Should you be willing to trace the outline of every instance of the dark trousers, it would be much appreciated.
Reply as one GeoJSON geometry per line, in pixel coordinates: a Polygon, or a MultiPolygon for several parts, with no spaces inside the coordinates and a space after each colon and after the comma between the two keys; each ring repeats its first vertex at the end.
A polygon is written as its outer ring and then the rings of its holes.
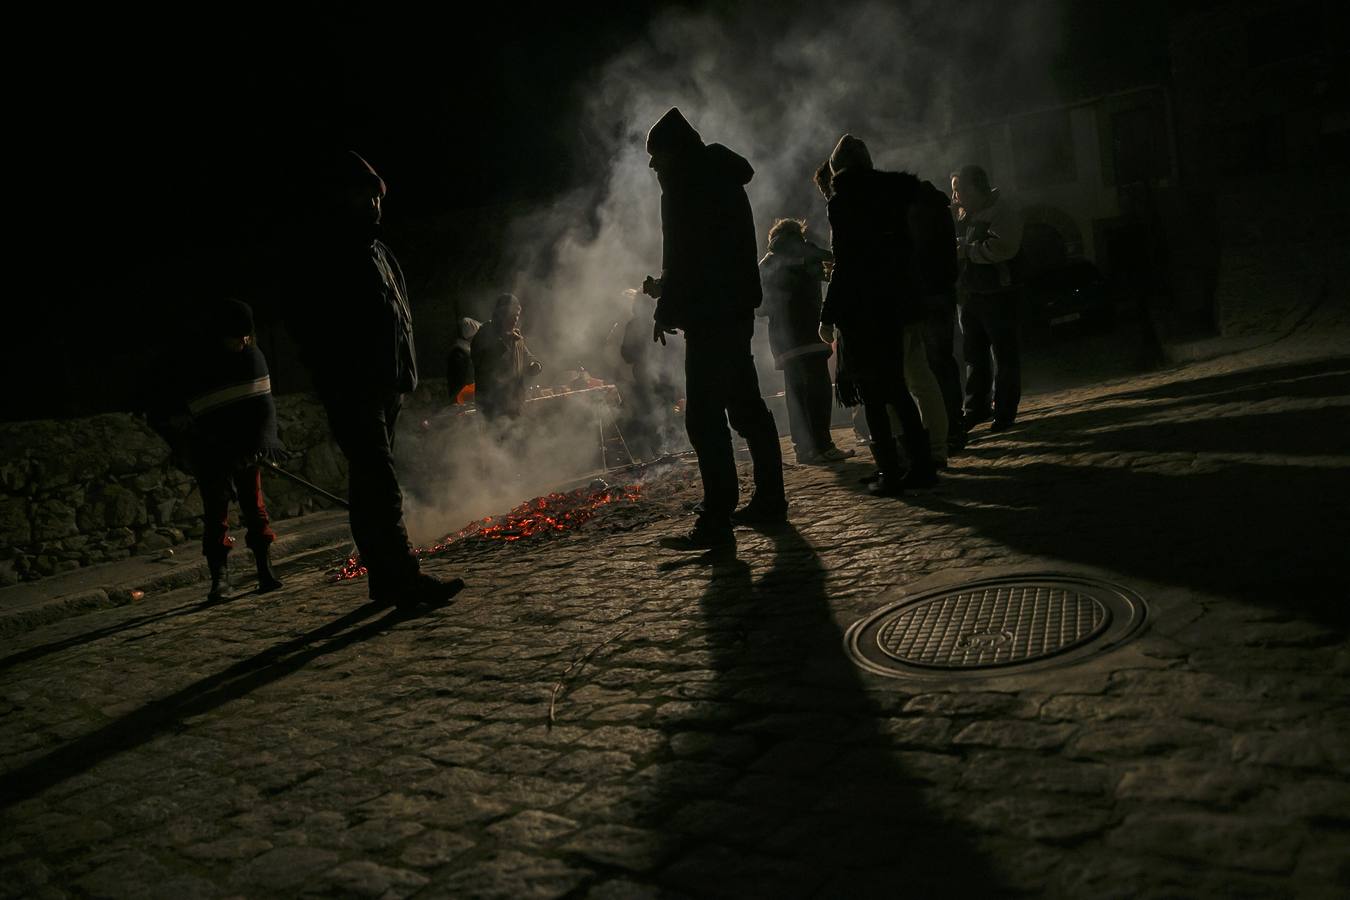
{"type": "Polygon", "coordinates": [[[940,388],[949,423],[949,431],[954,432],[960,427],[962,406],[962,392],[960,368],[955,355],[955,302],[930,309],[922,324],[922,331],[926,357],[940,388]]]}
{"type": "Polygon", "coordinates": [[[370,587],[373,592],[377,582],[387,583],[413,577],[418,569],[403,520],[402,494],[395,470],[392,449],[395,424],[401,408],[402,396],[398,393],[378,394],[326,391],[321,394],[333,437],[348,461],[350,517],[352,534],[371,579],[370,587]]]}
{"type": "Polygon", "coordinates": [[[906,449],[913,465],[929,458],[928,439],[919,410],[902,375],[897,372],[893,377],[882,379],[870,379],[864,382],[862,391],[864,413],[871,436],[871,447],[878,469],[889,475],[898,475],[898,454],[895,436],[887,407],[895,409],[906,440],[906,449]]]}
{"type": "Polygon", "coordinates": [[[1014,291],[968,295],[961,307],[960,318],[967,372],[965,409],[968,414],[982,416],[992,412],[995,419],[1011,422],[1015,419],[1021,395],[1020,352],[1017,331],[1017,297],[1014,291]]]}
{"type": "Polygon", "coordinates": [[[230,500],[237,497],[240,507],[240,518],[246,529],[245,545],[256,551],[269,546],[275,539],[275,534],[269,527],[269,515],[266,508],[261,486],[261,474],[258,466],[251,465],[233,469],[226,467],[208,470],[197,475],[197,485],[202,498],[204,527],[202,541],[203,555],[210,559],[223,559],[234,544],[228,535],[229,528],[228,515],[230,500]]]}
{"type": "Polygon", "coordinates": [[[704,490],[702,519],[715,526],[728,525],[740,492],[728,423],[748,442],[754,470],[754,501],[771,505],[786,504],[781,455],[776,424],[761,395],[751,347],[753,321],[705,331],[686,332],[686,430],[697,457],[704,490]]]}
{"type": "Polygon", "coordinates": [[[798,455],[815,455],[833,446],[830,430],[833,395],[828,366],[828,353],[816,353],[791,359],[784,364],[785,395],[791,439],[798,455]]]}

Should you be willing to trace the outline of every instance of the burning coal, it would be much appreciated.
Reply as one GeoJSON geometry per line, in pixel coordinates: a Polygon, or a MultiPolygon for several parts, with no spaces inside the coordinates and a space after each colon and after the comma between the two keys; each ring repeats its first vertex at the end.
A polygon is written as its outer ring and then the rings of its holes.
{"type": "MultiPolygon", "coordinates": [[[[415,548],[414,553],[420,559],[437,555],[446,551],[453,545],[467,538],[508,542],[514,542],[544,534],[562,532],[578,527],[593,518],[600,510],[615,502],[633,503],[640,498],[640,485],[595,488],[591,487],[547,494],[522,503],[504,515],[487,517],[473,522],[429,547],[415,548]]],[[[361,563],[358,555],[348,558],[338,570],[335,580],[339,581],[360,578],[368,571],[361,563]]]]}

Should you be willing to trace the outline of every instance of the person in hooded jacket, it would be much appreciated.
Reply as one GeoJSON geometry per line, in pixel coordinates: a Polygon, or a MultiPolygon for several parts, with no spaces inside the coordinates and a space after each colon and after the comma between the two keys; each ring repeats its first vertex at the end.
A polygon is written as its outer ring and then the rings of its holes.
{"type": "Polygon", "coordinates": [[[449,399],[452,403],[463,404],[466,398],[462,395],[466,388],[474,384],[475,378],[471,353],[471,343],[482,324],[473,318],[465,317],[458,321],[458,336],[448,355],[447,370],[447,386],[449,399]]]}
{"type": "Polygon", "coordinates": [[[868,489],[877,495],[896,495],[906,488],[931,486],[938,481],[928,435],[905,376],[906,327],[923,320],[922,287],[915,257],[915,243],[910,233],[910,207],[920,195],[922,184],[913,174],[875,170],[866,144],[849,133],[842,136],[830,157],[831,195],[827,205],[835,260],[820,323],[821,340],[838,339],[840,357],[836,381],[839,400],[850,407],[862,402],[872,440],[871,447],[878,470],[868,489]],[[887,408],[894,410],[900,421],[909,467],[902,466],[887,408]]]}
{"type": "Polygon", "coordinates": [[[254,342],[253,310],[243,302],[229,299],[212,305],[207,314],[203,336],[171,367],[178,377],[157,383],[148,402],[147,421],[170,444],[179,465],[194,475],[203,505],[202,549],[212,581],[207,598],[220,601],[229,585],[227,559],[234,542],[229,536],[229,503],[237,497],[246,534],[245,542],[255,557],[259,594],[283,587],[271,568],[270,547],[275,539],[262,490],[259,462],[280,452],[276,416],[266,360],[254,342]]]}
{"type": "Polygon", "coordinates": [[[326,411],[330,432],[349,463],[350,523],[363,565],[367,568],[369,594],[373,602],[408,607],[445,603],[464,587],[461,579],[442,580],[421,572],[403,520],[402,495],[391,449],[404,394],[416,389],[418,377],[410,303],[403,273],[390,249],[379,238],[385,183],[364,158],[350,151],[328,159],[318,170],[303,256],[285,307],[287,324],[326,411]]]}
{"type": "Polygon", "coordinates": [[[835,447],[830,432],[832,405],[832,386],[827,363],[833,349],[818,336],[822,284],[827,278],[825,264],[833,259],[830,253],[807,240],[805,220],[786,218],[777,220],[769,231],[767,252],[759,263],[765,300],[757,313],[769,318],[769,339],[775,367],[783,372],[790,433],[798,463],[814,465],[839,461],[853,456],[835,447]]]}
{"type": "Polygon", "coordinates": [[[697,522],[690,534],[663,542],[674,549],[712,549],[733,546],[732,522],[766,526],[785,521],[787,508],[777,427],[760,393],[751,345],[755,310],[762,300],[756,231],[745,187],[754,175],[749,162],[721,144],[706,144],[677,108],[672,108],[648,131],[646,147],[660,184],[663,245],[661,278],[647,277],[643,291],[657,298],[653,341],[677,329],[685,332],[686,430],[697,456],[704,493],[697,522]],[[748,442],[754,470],[754,492],[749,503],[737,512],[738,482],[728,423],[748,442]]]}

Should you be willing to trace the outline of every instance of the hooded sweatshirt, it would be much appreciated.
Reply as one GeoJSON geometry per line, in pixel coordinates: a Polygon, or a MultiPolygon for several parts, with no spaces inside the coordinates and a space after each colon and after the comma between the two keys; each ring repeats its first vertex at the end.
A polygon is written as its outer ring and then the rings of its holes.
{"type": "Polygon", "coordinates": [[[662,295],[656,310],[657,321],[695,332],[751,320],[762,299],[757,260],[758,246],[750,204],[744,188],[755,174],[747,160],[720,144],[706,145],[677,109],[672,109],[650,130],[646,146],[654,158],[662,191],[663,266],[662,295]]]}

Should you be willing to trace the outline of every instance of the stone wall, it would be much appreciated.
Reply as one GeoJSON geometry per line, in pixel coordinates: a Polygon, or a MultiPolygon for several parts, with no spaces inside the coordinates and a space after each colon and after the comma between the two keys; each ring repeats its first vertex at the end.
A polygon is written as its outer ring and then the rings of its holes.
{"type": "MultiPolygon", "coordinates": [[[[140,420],[128,414],[116,413],[71,420],[43,420],[0,424],[0,586],[143,553],[155,552],[201,535],[202,501],[191,477],[170,465],[167,445],[140,420]]],[[[291,455],[286,468],[343,497],[346,492],[346,463],[329,436],[323,410],[311,395],[299,394],[277,397],[279,433],[291,455]]],[[[328,505],[302,487],[265,472],[264,490],[273,519],[293,517],[328,505]]],[[[237,523],[237,509],[232,507],[232,521],[237,523]]]]}

